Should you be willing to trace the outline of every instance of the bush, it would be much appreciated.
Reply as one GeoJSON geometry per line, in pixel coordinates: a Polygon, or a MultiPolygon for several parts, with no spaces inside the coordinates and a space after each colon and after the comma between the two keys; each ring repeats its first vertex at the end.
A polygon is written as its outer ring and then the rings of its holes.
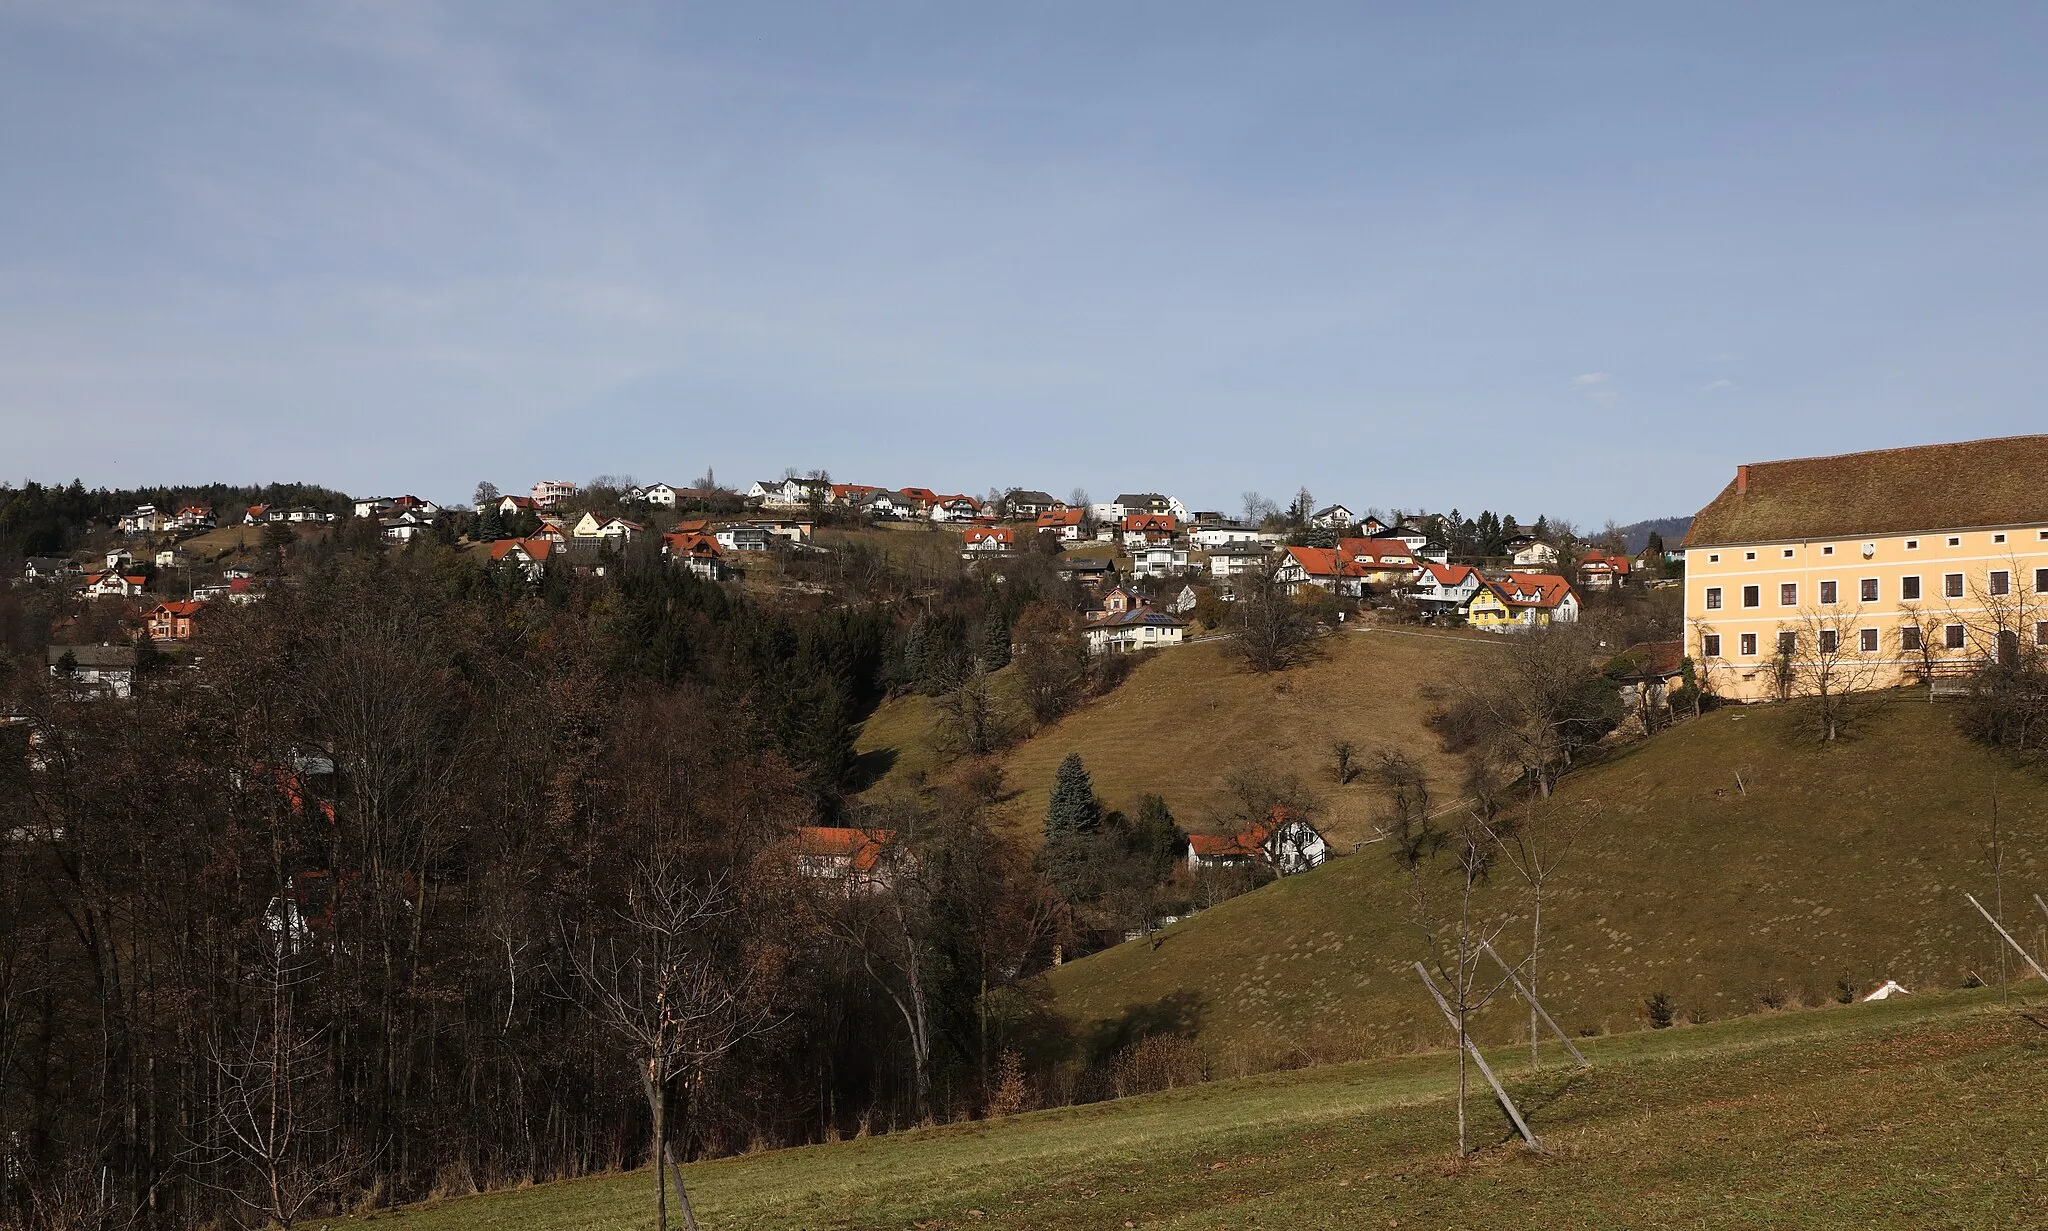
{"type": "Polygon", "coordinates": [[[1179,1035],[1162,1034],[1146,1037],[1117,1052],[1110,1064],[1110,1081],[1116,1097],[1147,1093],[1200,1083],[1208,1079],[1208,1060],[1194,1039],[1179,1035]]]}

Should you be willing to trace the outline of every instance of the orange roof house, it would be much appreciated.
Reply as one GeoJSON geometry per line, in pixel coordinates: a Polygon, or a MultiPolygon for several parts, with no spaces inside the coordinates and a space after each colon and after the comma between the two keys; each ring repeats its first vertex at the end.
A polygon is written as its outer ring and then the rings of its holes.
{"type": "Polygon", "coordinates": [[[1327,843],[1307,820],[1276,804],[1267,820],[1236,834],[1189,834],[1188,863],[1192,870],[1254,865],[1268,867],[1286,876],[1318,866],[1328,855],[1327,843]]]}
{"type": "Polygon", "coordinates": [[[803,826],[797,830],[797,869],[802,876],[841,881],[849,887],[875,887],[887,884],[888,870],[883,858],[896,836],[894,830],[880,829],[803,826]]]}
{"type": "Polygon", "coordinates": [[[160,603],[146,618],[146,634],[152,641],[182,641],[191,639],[196,630],[196,618],[206,605],[198,601],[182,600],[160,603]]]}

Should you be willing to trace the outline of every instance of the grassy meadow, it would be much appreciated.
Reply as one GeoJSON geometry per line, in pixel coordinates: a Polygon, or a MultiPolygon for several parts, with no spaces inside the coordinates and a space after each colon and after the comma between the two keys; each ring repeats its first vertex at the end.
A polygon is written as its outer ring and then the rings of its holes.
{"type": "MultiPolygon", "coordinates": [[[[1953,708],[1928,704],[1921,693],[1875,701],[1851,738],[1829,748],[1814,743],[1790,707],[1729,708],[1669,730],[1565,778],[1542,825],[1577,817],[1584,828],[1565,854],[1546,895],[1542,993],[1570,1031],[1620,1032],[1644,1025],[1643,999],[1664,991],[1682,1016],[1714,1021],[1775,1006],[1817,1003],[1894,978],[1917,991],[2000,979],[1999,944],[1962,895],[1993,902],[1992,789],[1998,789],[2006,918],[2027,945],[2048,951],[2048,922],[2027,895],[2048,889],[2048,783],[1957,735],[1953,708]]],[[[1380,843],[1169,926],[1154,939],[1118,945],[1050,972],[1057,1007],[1080,1022],[1170,1017],[1198,1036],[1231,1072],[1256,1064],[1282,1039],[1312,1058],[1363,1056],[1418,1046],[1439,1029],[1409,964],[1422,954],[1407,881],[1380,843]]],[[[1512,869],[1500,865],[1477,897],[1480,916],[1504,929],[1496,945],[1512,961],[1528,953],[1530,894],[1512,869]]],[[[1527,1036],[1527,1013],[1502,1005],[1483,1014],[1477,1029],[1495,1040],[1527,1036]]]]}
{"type": "MultiPolygon", "coordinates": [[[[702,1220],[711,1229],[1190,1228],[1831,1228],[1883,1224],[1923,1228],[2048,1226],[2048,1130],[2038,1113],[2048,1051],[2044,997],[1982,989],[1597,1038],[1583,1044],[1593,1068],[1576,1072],[1555,1056],[1533,1073],[1525,1051],[1493,1057],[1547,1153],[1525,1151],[1490,1098],[1468,1100],[1481,1152],[1462,1163],[1454,1157],[1455,1067],[1448,1054],[1421,1054],[1220,1082],[1107,1103],[703,1163],[688,1170],[702,1220]]],[[[652,1226],[651,1173],[645,1171],[464,1198],[374,1219],[399,1231],[625,1231],[652,1226]]]]}

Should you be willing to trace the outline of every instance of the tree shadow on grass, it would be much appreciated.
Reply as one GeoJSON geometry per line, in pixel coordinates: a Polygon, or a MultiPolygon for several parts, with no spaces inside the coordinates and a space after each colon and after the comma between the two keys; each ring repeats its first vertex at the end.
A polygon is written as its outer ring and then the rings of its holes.
{"type": "Polygon", "coordinates": [[[1206,998],[1201,992],[1189,989],[1170,993],[1150,1003],[1128,1005],[1118,1016],[1093,1023],[1080,1040],[1084,1058],[1095,1065],[1105,1062],[1124,1049],[1146,1038],[1162,1035],[1173,1035],[1190,1038],[1199,1033],[1206,1015],[1206,998]]]}
{"type": "Polygon", "coordinates": [[[887,776],[900,757],[896,748],[877,748],[859,754],[855,759],[847,790],[854,794],[866,791],[887,776]]]}

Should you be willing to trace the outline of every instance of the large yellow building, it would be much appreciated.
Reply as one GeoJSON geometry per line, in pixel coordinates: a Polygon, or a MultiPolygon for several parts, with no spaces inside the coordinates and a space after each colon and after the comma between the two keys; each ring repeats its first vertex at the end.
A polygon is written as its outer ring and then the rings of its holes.
{"type": "Polygon", "coordinates": [[[2048,434],[1740,465],[1733,481],[1695,517],[1685,547],[1685,646],[1704,687],[1726,699],[1752,701],[1816,691],[1886,687],[1974,668],[1989,660],[2038,654],[2048,646],[2048,434]]]}

